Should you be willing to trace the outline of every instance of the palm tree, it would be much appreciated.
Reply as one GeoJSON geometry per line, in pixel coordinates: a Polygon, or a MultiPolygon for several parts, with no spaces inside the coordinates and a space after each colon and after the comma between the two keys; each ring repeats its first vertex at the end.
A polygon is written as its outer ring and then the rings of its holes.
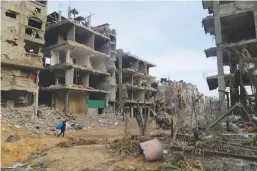
{"type": "Polygon", "coordinates": [[[74,8],[70,10],[70,13],[73,14],[74,18],[72,19],[75,19],[75,15],[79,14],[79,12],[74,8]]]}

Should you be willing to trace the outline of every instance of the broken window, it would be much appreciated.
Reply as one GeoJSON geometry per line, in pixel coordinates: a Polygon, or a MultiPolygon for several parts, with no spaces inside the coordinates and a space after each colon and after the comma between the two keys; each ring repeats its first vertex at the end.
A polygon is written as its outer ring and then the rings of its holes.
{"type": "Polygon", "coordinates": [[[28,26],[29,26],[40,29],[42,28],[42,21],[36,18],[32,17],[30,17],[28,21],[28,26]]]}
{"type": "Polygon", "coordinates": [[[35,10],[34,11],[38,13],[41,13],[41,9],[39,8],[35,8],[35,10]]]}
{"type": "Polygon", "coordinates": [[[13,11],[9,10],[7,11],[6,11],[5,15],[8,17],[16,19],[17,15],[17,13],[13,11]]]}
{"type": "Polygon", "coordinates": [[[41,39],[42,39],[42,36],[41,38],[38,32],[39,31],[34,30],[36,29],[29,28],[25,28],[25,34],[28,35],[29,35],[34,38],[41,39]]]}
{"type": "Polygon", "coordinates": [[[21,76],[22,77],[29,78],[30,74],[30,72],[25,70],[21,71],[20,77],[21,76]]]}
{"type": "Polygon", "coordinates": [[[62,51],[59,51],[59,63],[65,63],[66,61],[66,52],[62,51]]]}
{"type": "Polygon", "coordinates": [[[25,40],[25,42],[24,40],[25,44],[24,47],[26,52],[28,53],[37,54],[40,52],[41,46],[40,45],[30,41],[25,40]]]}

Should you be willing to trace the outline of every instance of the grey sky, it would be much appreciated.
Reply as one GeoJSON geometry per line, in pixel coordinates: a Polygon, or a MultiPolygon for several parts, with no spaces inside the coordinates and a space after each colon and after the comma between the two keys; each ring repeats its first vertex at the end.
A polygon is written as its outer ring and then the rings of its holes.
{"type": "Polygon", "coordinates": [[[92,17],[92,25],[99,25],[105,23],[109,23],[111,27],[116,29],[117,33],[117,48],[121,48],[125,51],[129,51],[134,54],[142,58],[157,64],[156,68],[151,69],[151,73],[159,78],[162,77],[168,77],[172,80],[182,80],[195,84],[199,87],[200,91],[207,95],[217,95],[217,91],[209,91],[206,80],[204,77],[205,72],[209,76],[217,73],[216,59],[205,59],[204,49],[214,46],[214,39],[209,35],[205,35],[201,22],[203,17],[207,16],[208,12],[202,8],[202,1],[192,1],[148,2],[144,1],[140,2],[118,1],[109,2],[87,1],[49,1],[48,6],[48,13],[61,10],[66,17],[69,4],[81,13],[78,15],[87,16],[91,12],[97,14],[92,17]]]}

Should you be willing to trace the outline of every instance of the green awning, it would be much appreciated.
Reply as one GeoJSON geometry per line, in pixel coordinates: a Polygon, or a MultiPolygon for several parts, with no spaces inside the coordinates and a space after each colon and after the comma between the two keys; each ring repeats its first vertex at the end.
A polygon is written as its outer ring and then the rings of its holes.
{"type": "Polygon", "coordinates": [[[105,101],[103,100],[88,100],[88,108],[105,108],[105,101]]]}

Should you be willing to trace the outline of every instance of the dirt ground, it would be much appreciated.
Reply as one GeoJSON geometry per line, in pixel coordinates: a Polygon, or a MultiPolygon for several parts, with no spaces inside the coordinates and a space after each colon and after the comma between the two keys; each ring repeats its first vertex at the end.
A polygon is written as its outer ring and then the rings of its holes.
{"type": "MultiPolygon", "coordinates": [[[[34,164],[43,161],[47,168],[51,168],[51,170],[81,170],[85,169],[104,170],[111,170],[114,168],[127,168],[131,166],[138,168],[150,170],[155,170],[162,164],[159,162],[149,163],[144,161],[142,156],[138,157],[123,157],[112,154],[104,143],[117,139],[121,139],[123,136],[123,127],[121,126],[114,129],[95,129],[67,132],[66,136],[58,138],[58,137],[51,135],[40,135],[12,126],[4,124],[4,120],[2,117],[2,136],[1,134],[2,152],[1,158],[2,162],[2,167],[8,167],[13,165],[17,162],[34,164]],[[101,143],[90,145],[75,146],[66,148],[57,147],[56,145],[62,141],[67,141],[70,137],[82,138],[98,140],[101,140],[101,143]],[[11,135],[17,135],[21,137],[20,141],[9,143],[5,142],[6,138],[11,135]],[[31,152],[39,152],[40,155],[32,159],[31,158],[31,152]]],[[[163,132],[154,128],[153,124],[149,130],[153,134],[157,134],[163,132]]],[[[130,130],[132,134],[137,133],[137,127],[134,127],[134,129],[130,130]]]]}

